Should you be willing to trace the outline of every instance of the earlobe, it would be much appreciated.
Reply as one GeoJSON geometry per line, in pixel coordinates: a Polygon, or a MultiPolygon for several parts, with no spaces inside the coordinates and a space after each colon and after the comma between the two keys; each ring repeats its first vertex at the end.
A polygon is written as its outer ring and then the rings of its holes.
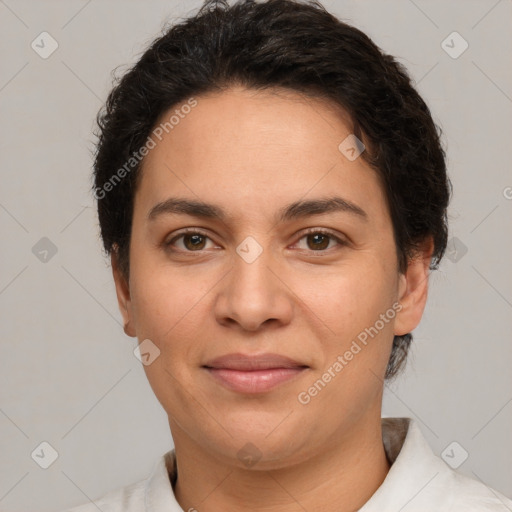
{"type": "Polygon", "coordinates": [[[409,333],[417,327],[422,317],[426,303],[428,294],[428,279],[430,271],[430,266],[433,250],[433,242],[430,237],[409,261],[405,273],[399,275],[398,299],[402,307],[396,318],[394,328],[394,335],[401,336],[409,333]]]}
{"type": "Polygon", "coordinates": [[[131,300],[129,284],[127,279],[120,270],[118,259],[118,250],[116,246],[111,253],[111,261],[112,269],[119,309],[123,318],[123,329],[126,335],[132,337],[136,337],[136,333],[133,324],[132,319],[131,300]]]}
{"type": "Polygon", "coordinates": [[[136,336],[129,321],[128,321],[124,323],[123,329],[126,335],[131,337],[135,337],[136,336]]]}

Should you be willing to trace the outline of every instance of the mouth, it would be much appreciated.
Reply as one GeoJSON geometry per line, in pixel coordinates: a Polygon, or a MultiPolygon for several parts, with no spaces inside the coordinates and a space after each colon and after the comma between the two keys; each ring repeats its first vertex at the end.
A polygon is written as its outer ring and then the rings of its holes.
{"type": "Polygon", "coordinates": [[[310,367],[287,357],[274,354],[248,355],[242,354],[229,354],[210,361],[203,366],[216,381],[224,387],[230,390],[242,393],[260,393],[268,391],[279,385],[296,377],[310,367]]]}

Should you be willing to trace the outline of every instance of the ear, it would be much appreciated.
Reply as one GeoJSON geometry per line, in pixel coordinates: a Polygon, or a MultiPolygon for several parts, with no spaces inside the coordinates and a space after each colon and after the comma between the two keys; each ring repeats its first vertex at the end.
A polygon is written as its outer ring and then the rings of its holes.
{"type": "Polygon", "coordinates": [[[124,329],[125,334],[131,337],[137,337],[133,326],[133,318],[129,285],[128,279],[124,276],[119,267],[118,254],[118,248],[116,247],[111,252],[111,263],[119,309],[123,317],[124,329]]]}
{"type": "Polygon", "coordinates": [[[399,336],[409,333],[417,327],[422,317],[427,300],[428,290],[428,279],[430,271],[430,265],[434,246],[432,238],[430,236],[420,247],[414,255],[408,262],[408,266],[404,274],[400,274],[399,279],[399,295],[398,299],[402,307],[396,316],[394,328],[394,334],[399,336]]]}

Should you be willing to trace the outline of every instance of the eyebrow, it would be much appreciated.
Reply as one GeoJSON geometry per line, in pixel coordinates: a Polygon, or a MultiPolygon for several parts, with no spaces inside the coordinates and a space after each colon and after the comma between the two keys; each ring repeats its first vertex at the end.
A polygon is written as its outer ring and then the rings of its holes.
{"type": "MultiPolygon", "coordinates": [[[[368,214],[360,207],[352,202],[337,196],[326,199],[300,200],[283,207],[278,210],[276,216],[277,221],[282,222],[289,221],[310,216],[336,212],[343,212],[351,214],[363,220],[368,221],[368,214]]],[[[158,203],[152,207],[148,214],[148,220],[152,221],[164,214],[183,214],[208,219],[214,219],[226,222],[228,215],[222,208],[216,205],[202,201],[180,198],[171,198],[158,203]]]]}

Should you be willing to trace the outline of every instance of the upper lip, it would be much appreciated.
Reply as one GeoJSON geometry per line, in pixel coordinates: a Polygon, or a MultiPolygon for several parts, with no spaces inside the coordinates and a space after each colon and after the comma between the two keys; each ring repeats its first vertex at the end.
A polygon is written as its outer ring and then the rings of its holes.
{"type": "Polygon", "coordinates": [[[308,366],[298,362],[288,357],[277,354],[270,353],[266,353],[255,355],[251,355],[240,353],[232,353],[218,357],[207,362],[204,366],[208,368],[219,368],[246,371],[280,368],[304,368],[308,366]]]}

